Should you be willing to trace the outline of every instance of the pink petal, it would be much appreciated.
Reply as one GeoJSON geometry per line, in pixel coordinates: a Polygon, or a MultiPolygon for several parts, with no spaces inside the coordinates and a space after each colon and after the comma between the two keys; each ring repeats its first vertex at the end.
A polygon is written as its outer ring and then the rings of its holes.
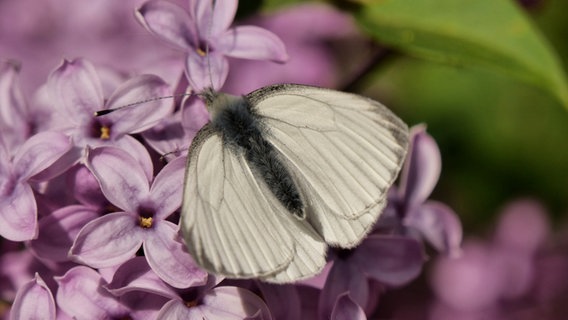
{"type": "Polygon", "coordinates": [[[197,33],[192,24],[190,24],[190,18],[186,11],[181,7],[167,1],[149,1],[136,11],[136,17],[141,24],[150,32],[183,50],[191,52],[198,42],[197,33]]]}
{"type": "Polygon", "coordinates": [[[139,104],[129,106],[124,109],[116,111],[105,116],[112,120],[113,124],[112,129],[116,134],[137,133],[141,132],[153,126],[161,119],[171,114],[174,106],[172,98],[160,99],[172,95],[171,88],[159,77],[152,75],[143,75],[133,78],[119,86],[107,102],[107,107],[110,109],[121,107],[135,103],[139,104]],[[153,99],[157,100],[151,101],[153,99]]]}
{"type": "Polygon", "coordinates": [[[93,113],[98,110],[101,110],[104,105],[103,94],[99,77],[93,65],[88,61],[84,59],[76,59],[74,60],[64,60],[56,70],[52,72],[48,80],[48,87],[53,100],[53,104],[66,116],[65,119],[72,124],[79,124],[86,118],[92,117],[93,113]]]}
{"type": "Polygon", "coordinates": [[[454,256],[458,256],[461,251],[462,236],[463,236],[461,223],[458,217],[453,210],[446,205],[442,203],[434,201],[429,201],[408,213],[404,220],[404,224],[419,231],[426,240],[438,251],[454,256]]]}
{"type": "Polygon", "coordinates": [[[500,216],[495,235],[496,242],[501,246],[530,254],[536,252],[545,242],[550,237],[551,229],[546,210],[541,203],[530,199],[521,199],[510,203],[504,208],[500,216]]]}
{"type": "Polygon", "coordinates": [[[114,141],[113,145],[120,148],[133,157],[144,172],[146,177],[148,181],[151,181],[153,177],[153,171],[152,160],[146,148],[142,143],[132,136],[127,135],[122,137],[118,140],[114,141]]]}
{"type": "Polygon", "coordinates": [[[28,178],[47,168],[62,156],[66,152],[71,149],[71,144],[70,140],[66,135],[56,132],[41,132],[28,139],[19,149],[14,158],[13,162],[15,166],[15,170],[22,179],[28,178]]]}
{"type": "Polygon", "coordinates": [[[90,222],[81,229],[69,253],[72,259],[95,268],[101,268],[114,266],[122,263],[133,257],[136,252],[140,247],[144,238],[144,230],[139,227],[137,218],[131,215],[121,212],[106,215],[90,222]]]}
{"type": "Polygon", "coordinates": [[[318,312],[321,318],[329,318],[336,303],[338,297],[346,292],[348,292],[355,301],[362,305],[366,305],[369,293],[369,286],[367,278],[357,266],[349,261],[345,261],[340,259],[335,259],[332,269],[331,269],[324,287],[320,295],[318,312]]]}
{"type": "Polygon", "coordinates": [[[121,315],[123,316],[128,314],[129,310],[117,300],[117,298],[108,292],[104,287],[105,283],[99,273],[92,269],[84,266],[78,266],[71,269],[61,277],[57,277],[56,280],[59,286],[56,297],[58,306],[67,314],[75,319],[108,319],[121,315]]]}
{"type": "Polygon", "coordinates": [[[147,262],[145,257],[134,257],[123,264],[117,269],[113,277],[112,282],[108,284],[107,288],[115,295],[123,295],[126,293],[136,291],[150,292],[158,295],[172,299],[178,299],[178,294],[169,286],[162,281],[150,267],[147,262]]]}
{"type": "Polygon", "coordinates": [[[260,281],[256,283],[260,291],[263,298],[269,308],[274,319],[285,320],[292,320],[301,319],[302,313],[300,299],[296,285],[289,284],[279,285],[265,283],[260,281]]]}
{"type": "Polygon", "coordinates": [[[242,319],[255,316],[260,319],[271,319],[270,311],[264,302],[256,295],[246,289],[235,287],[224,286],[212,289],[208,294],[203,297],[201,306],[193,307],[201,310],[206,319],[212,320],[233,319],[242,319]]]}
{"type": "Polygon", "coordinates": [[[210,117],[205,104],[200,98],[196,96],[192,96],[187,98],[183,103],[182,116],[182,124],[186,132],[190,135],[192,139],[201,128],[210,121],[210,117]]]}
{"type": "MultiPolygon", "coordinates": [[[[133,157],[121,149],[113,147],[100,147],[95,149],[89,150],[87,162],[87,166],[99,181],[102,191],[110,202],[123,210],[131,212],[137,212],[140,204],[140,199],[146,199],[149,193],[149,183],[146,176],[145,170],[141,168],[133,157]]],[[[151,162],[146,165],[151,168],[151,162]]]]}
{"type": "Polygon", "coordinates": [[[89,222],[99,217],[99,214],[92,208],[80,205],[71,205],[73,206],[64,207],[40,219],[39,224],[39,237],[31,242],[31,247],[36,255],[43,259],[59,262],[68,261],[68,252],[81,228],[89,222]]]}
{"type": "Polygon", "coordinates": [[[344,293],[338,297],[337,301],[334,307],[331,315],[331,319],[336,320],[366,320],[367,318],[364,311],[349,295],[349,293],[344,293]]]}
{"type": "Polygon", "coordinates": [[[18,63],[9,60],[7,61],[0,61],[0,129],[2,133],[2,138],[6,141],[9,150],[20,145],[30,133],[30,128],[28,124],[28,112],[26,102],[18,84],[18,78],[20,67],[18,63]]]}
{"type": "Polygon", "coordinates": [[[411,127],[411,142],[408,155],[401,176],[401,181],[400,190],[402,199],[409,209],[424,202],[432,192],[438,180],[441,170],[441,157],[439,149],[434,139],[426,133],[426,127],[422,125],[411,127]]]}
{"type": "Polygon", "coordinates": [[[69,171],[69,174],[67,179],[68,187],[72,190],[74,198],[82,204],[89,205],[93,207],[101,208],[109,204],[100,189],[99,183],[89,169],[82,165],[78,165],[69,171]]]}
{"type": "Polygon", "coordinates": [[[202,92],[206,88],[212,87],[213,89],[218,90],[223,86],[228,74],[229,67],[227,59],[221,54],[215,51],[216,52],[210,52],[207,56],[202,56],[196,53],[187,55],[186,66],[185,72],[190,84],[191,88],[197,92],[202,92]]]}
{"type": "Polygon", "coordinates": [[[185,170],[187,161],[187,157],[178,157],[167,164],[156,176],[150,190],[150,198],[157,208],[155,213],[156,217],[164,219],[171,214],[181,206],[182,200],[183,188],[179,188],[184,184],[185,170]]]}
{"type": "Polygon", "coordinates": [[[189,134],[183,127],[180,120],[181,116],[181,112],[179,111],[172,116],[164,119],[151,129],[142,133],[143,138],[147,144],[160,154],[164,155],[167,160],[187,154],[190,144],[195,134],[189,134]]]}
{"type": "Polygon", "coordinates": [[[221,0],[211,1],[189,0],[190,13],[196,24],[199,31],[199,35],[201,39],[209,40],[215,38],[229,28],[232,23],[236,13],[238,4],[238,0],[221,0]]]}
{"type": "Polygon", "coordinates": [[[275,34],[265,29],[254,26],[240,26],[226,31],[219,40],[216,49],[231,57],[258,60],[271,60],[277,62],[285,62],[288,58],[285,45],[275,34]]]}
{"type": "MultiPolygon", "coordinates": [[[[422,269],[423,264],[425,260],[422,245],[419,241],[413,238],[400,236],[393,236],[371,235],[365,239],[361,245],[357,247],[351,258],[366,275],[384,284],[395,286],[403,285],[418,277],[422,269]]],[[[352,298],[357,297],[351,293],[352,298]]],[[[361,302],[360,305],[366,305],[361,302]]]]}
{"type": "Polygon", "coordinates": [[[186,288],[198,285],[203,285],[207,279],[207,273],[196,265],[191,256],[186,250],[178,233],[177,226],[167,221],[163,221],[155,225],[155,232],[153,237],[149,237],[144,243],[144,250],[148,263],[160,278],[170,285],[177,288],[186,288]]]}
{"type": "Polygon", "coordinates": [[[205,317],[205,314],[199,309],[194,307],[190,308],[185,305],[183,301],[179,300],[171,300],[164,305],[156,317],[156,319],[210,319],[205,317]]]}
{"type": "Polygon", "coordinates": [[[56,319],[56,308],[54,300],[50,290],[40,276],[36,273],[35,278],[20,288],[12,305],[10,313],[10,319],[56,319]]]}
{"type": "Polygon", "coordinates": [[[10,194],[0,196],[0,235],[5,238],[12,241],[21,241],[30,240],[36,237],[38,232],[37,225],[37,208],[35,199],[32,190],[28,184],[17,183],[10,194]]]}
{"type": "Polygon", "coordinates": [[[430,281],[432,289],[439,299],[456,310],[465,310],[469,311],[482,310],[486,310],[498,303],[506,281],[504,274],[509,271],[500,268],[500,262],[495,260],[493,255],[485,244],[473,242],[464,243],[463,250],[463,254],[457,258],[452,258],[441,256],[436,261],[430,274],[430,281]]]}

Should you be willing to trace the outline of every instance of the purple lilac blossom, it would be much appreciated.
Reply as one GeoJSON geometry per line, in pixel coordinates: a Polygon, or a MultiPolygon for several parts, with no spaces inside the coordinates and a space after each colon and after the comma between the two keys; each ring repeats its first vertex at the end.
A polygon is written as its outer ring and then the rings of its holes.
{"type": "MultiPolygon", "coordinates": [[[[0,48],[13,43],[13,52],[23,53],[24,71],[30,60],[33,82],[28,75],[20,91],[18,64],[11,61],[0,64],[0,121],[2,132],[0,179],[0,200],[13,205],[14,210],[0,209],[2,248],[0,255],[0,300],[11,303],[11,318],[36,316],[63,319],[123,318],[142,319],[182,318],[231,319],[364,319],[377,313],[380,295],[390,288],[408,283],[421,272],[425,257],[421,238],[409,231],[412,227],[442,252],[457,252],[462,230],[454,213],[439,203],[432,207],[427,199],[438,179],[440,163],[437,147],[421,126],[414,130],[414,145],[399,188],[391,191],[392,201],[377,227],[356,249],[330,252],[327,270],[315,279],[279,286],[253,281],[232,281],[206,273],[195,265],[178,233],[179,207],[181,203],[186,152],[196,132],[210,119],[202,101],[195,96],[180,99],[157,99],[176,93],[199,91],[208,86],[222,87],[231,67],[236,67],[226,87],[239,92],[272,82],[289,81],[326,85],[337,83],[333,60],[324,43],[331,38],[351,36],[357,31],[348,17],[329,7],[315,5],[295,8],[251,21],[259,26],[231,26],[238,5],[236,0],[199,1],[189,0],[189,10],[166,1],[148,1],[136,10],[137,19],[152,34],[182,50],[184,57],[152,41],[142,28],[120,38],[114,32],[123,13],[113,16],[100,4],[91,3],[89,9],[69,15],[65,10],[78,10],[85,2],[78,1],[64,9],[60,0],[48,0],[25,10],[35,18],[27,22],[1,18],[0,25],[11,20],[15,31],[0,48]],[[27,40],[17,44],[15,39],[30,37],[30,33],[53,40],[54,45],[39,47],[27,40]],[[274,65],[278,71],[260,72],[271,65],[265,61],[284,62],[289,57],[282,41],[276,34],[281,35],[293,55],[290,65],[274,65]],[[72,43],[57,37],[60,26],[68,32],[77,31],[72,43]],[[46,71],[68,54],[87,58],[65,59],[45,80],[46,71]],[[91,39],[92,44],[63,53],[58,50],[83,44],[82,37],[91,39]],[[130,44],[132,34],[145,34],[122,52],[125,43],[130,44]],[[95,118],[95,111],[124,108],[95,118]],[[380,228],[393,218],[399,228],[380,228]],[[261,60],[262,66],[254,61],[238,63],[233,58],[261,60]],[[158,159],[163,154],[168,161],[165,165],[158,159]],[[39,51],[50,58],[38,59],[39,51]],[[112,35],[103,36],[105,26],[112,35]],[[26,223],[6,223],[17,219],[26,223]],[[35,94],[22,94],[37,88],[35,94]],[[311,26],[312,32],[300,32],[311,26]]],[[[0,2],[0,18],[31,3],[26,0],[19,2],[0,2]]],[[[106,0],[117,12],[126,6],[134,10],[132,2],[106,0]]],[[[126,31],[133,27],[124,22],[126,31]]]]}
{"type": "MultiPolygon", "coordinates": [[[[146,168],[141,167],[136,160],[121,149],[110,147],[102,147],[88,151],[87,165],[101,185],[102,192],[113,205],[123,210],[105,215],[86,224],[79,232],[69,252],[74,260],[95,268],[116,266],[132,258],[142,244],[144,253],[149,263],[157,274],[165,281],[175,287],[184,288],[193,284],[187,275],[197,269],[190,255],[186,250],[178,234],[178,226],[165,219],[181,206],[181,191],[186,161],[184,157],[177,158],[163,168],[153,181],[149,181],[146,172],[153,172],[151,163],[144,163],[146,168]]],[[[207,273],[200,271],[204,278],[207,273]]]]}
{"type": "Polygon", "coordinates": [[[287,60],[287,55],[284,45],[277,36],[265,29],[253,26],[244,26],[230,27],[236,13],[238,0],[201,1],[197,0],[189,0],[189,12],[174,4],[163,0],[155,0],[147,2],[137,10],[137,17],[147,30],[166,41],[170,44],[186,52],[185,72],[191,88],[200,93],[205,87],[221,88],[225,82],[229,71],[228,57],[283,62],[287,60]]]}

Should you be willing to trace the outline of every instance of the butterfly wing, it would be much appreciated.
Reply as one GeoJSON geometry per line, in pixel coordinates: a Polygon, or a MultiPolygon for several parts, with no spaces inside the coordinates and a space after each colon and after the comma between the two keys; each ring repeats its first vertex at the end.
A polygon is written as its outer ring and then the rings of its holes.
{"type": "Polygon", "coordinates": [[[387,191],[394,181],[402,165],[408,145],[408,127],[389,110],[377,102],[357,95],[320,88],[298,85],[278,85],[259,89],[245,97],[257,113],[263,116],[269,131],[266,138],[281,154],[283,162],[294,177],[300,191],[307,200],[306,207],[307,220],[328,244],[343,247],[354,247],[370,229],[385,206],[387,191]]]}
{"type": "Polygon", "coordinates": [[[264,277],[267,281],[280,282],[288,282],[317,273],[325,263],[325,244],[315,231],[294,221],[294,219],[273,195],[262,180],[255,177],[244,156],[225,146],[220,135],[207,126],[201,130],[192,144],[186,176],[182,210],[181,227],[188,249],[198,264],[210,272],[236,278],[264,277]]]}

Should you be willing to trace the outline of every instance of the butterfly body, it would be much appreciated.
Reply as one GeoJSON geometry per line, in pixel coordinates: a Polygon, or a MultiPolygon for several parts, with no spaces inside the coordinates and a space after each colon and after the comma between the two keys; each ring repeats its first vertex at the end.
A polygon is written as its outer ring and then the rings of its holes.
{"type": "Polygon", "coordinates": [[[223,143],[237,153],[242,153],[253,170],[256,177],[264,180],[272,193],[290,212],[300,218],[304,218],[304,207],[298,191],[289,172],[281,162],[277,152],[265,138],[268,133],[268,129],[263,123],[262,116],[256,113],[254,109],[245,98],[216,93],[208,95],[208,105],[217,108],[215,115],[211,122],[210,126],[222,137],[223,143]]]}
{"type": "Polygon", "coordinates": [[[398,173],[405,155],[408,142],[407,126],[386,108],[375,101],[356,95],[302,85],[277,85],[263,88],[240,98],[208,91],[204,95],[212,120],[196,136],[190,149],[184,194],[181,227],[189,250],[199,264],[210,272],[236,278],[249,278],[256,277],[272,282],[290,282],[316,274],[325,264],[326,249],[328,245],[346,248],[356,246],[371,228],[386,204],[386,193],[398,173]]]}

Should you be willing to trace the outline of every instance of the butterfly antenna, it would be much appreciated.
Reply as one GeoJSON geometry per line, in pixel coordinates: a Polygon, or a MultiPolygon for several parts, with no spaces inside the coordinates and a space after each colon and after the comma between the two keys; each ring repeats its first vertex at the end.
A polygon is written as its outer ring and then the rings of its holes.
{"type": "Polygon", "coordinates": [[[194,95],[196,93],[188,92],[190,93],[185,93],[179,94],[160,97],[156,97],[143,100],[128,104],[120,106],[116,108],[95,111],[94,116],[99,117],[97,116],[101,116],[126,108],[131,107],[142,104],[155,101],[166,99],[181,97],[194,95]]]}
{"type": "MultiPolygon", "coordinates": [[[[205,49],[207,64],[209,76],[210,86],[211,89],[215,89],[213,85],[212,78],[212,72],[210,56],[209,57],[210,50],[209,41],[205,41],[205,49]]],[[[212,5],[211,16],[209,20],[207,34],[207,39],[211,39],[212,29],[213,19],[213,15],[216,5],[216,0],[212,0],[212,5]]]]}

